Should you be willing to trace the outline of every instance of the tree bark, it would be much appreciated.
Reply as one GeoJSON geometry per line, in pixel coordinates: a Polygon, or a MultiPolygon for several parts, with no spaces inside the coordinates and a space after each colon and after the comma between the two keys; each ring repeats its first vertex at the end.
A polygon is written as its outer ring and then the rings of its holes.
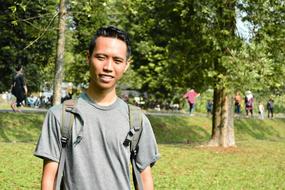
{"type": "Polygon", "coordinates": [[[208,144],[208,146],[217,146],[228,147],[235,146],[234,127],[234,121],[233,100],[231,95],[227,94],[226,95],[225,89],[214,89],[214,95],[213,97],[214,101],[214,105],[212,123],[212,135],[210,140],[208,144]]]}
{"type": "Polygon", "coordinates": [[[62,103],[61,102],[61,90],[63,77],[64,69],[64,61],[65,41],[65,35],[66,17],[65,0],[60,0],[59,14],[58,29],[58,34],[57,49],[56,56],[55,75],[54,79],[53,96],[53,105],[62,103]]]}

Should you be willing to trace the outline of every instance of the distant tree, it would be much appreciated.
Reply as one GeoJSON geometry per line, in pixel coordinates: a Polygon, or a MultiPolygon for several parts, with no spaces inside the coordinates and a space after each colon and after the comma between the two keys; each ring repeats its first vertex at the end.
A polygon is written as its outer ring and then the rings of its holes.
{"type": "MultiPolygon", "coordinates": [[[[250,89],[258,91],[263,88],[268,88],[269,83],[273,84],[274,79],[270,79],[270,74],[276,69],[281,69],[280,65],[274,68],[272,56],[268,56],[266,49],[262,47],[266,42],[251,43],[245,42],[236,32],[236,22],[237,12],[240,7],[239,1],[232,0],[230,1],[208,1],[204,0],[200,1],[183,1],[176,2],[148,0],[142,2],[138,0],[131,3],[131,8],[129,12],[130,26],[133,37],[135,39],[134,60],[135,69],[143,79],[143,89],[151,93],[159,93],[166,98],[189,87],[202,91],[209,88],[214,88],[214,93],[213,97],[214,101],[213,130],[209,145],[214,146],[235,146],[233,115],[233,94],[235,90],[239,90],[243,91],[250,89]],[[262,83],[265,79],[270,82],[262,83]],[[263,85],[268,83],[268,87],[263,85]]],[[[263,18],[265,21],[269,14],[265,14],[263,18]]]]}
{"type": "Polygon", "coordinates": [[[61,95],[62,83],[64,71],[64,62],[65,42],[65,36],[66,20],[67,14],[65,4],[65,0],[60,0],[59,7],[58,26],[58,36],[57,45],[55,71],[54,83],[53,92],[53,105],[62,103],[61,102],[61,95]]]}

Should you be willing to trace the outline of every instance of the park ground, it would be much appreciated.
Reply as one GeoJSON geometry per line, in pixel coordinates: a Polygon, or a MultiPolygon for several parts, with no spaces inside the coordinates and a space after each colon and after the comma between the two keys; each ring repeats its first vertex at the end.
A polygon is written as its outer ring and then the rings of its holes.
{"type": "MultiPolygon", "coordinates": [[[[210,138],[211,132],[211,118],[197,115],[190,117],[186,114],[182,115],[149,115],[158,142],[161,158],[153,168],[153,173],[156,190],[170,190],[209,189],[218,190],[223,189],[228,190],[242,190],[253,189],[280,190],[285,189],[285,118],[260,120],[252,118],[241,118],[235,120],[235,130],[237,147],[225,149],[223,148],[210,148],[203,145],[210,138]]],[[[1,112],[0,118],[0,190],[35,190],[40,189],[40,182],[42,166],[42,161],[32,155],[40,132],[42,122],[44,118],[44,113],[7,113],[1,112]]]]}

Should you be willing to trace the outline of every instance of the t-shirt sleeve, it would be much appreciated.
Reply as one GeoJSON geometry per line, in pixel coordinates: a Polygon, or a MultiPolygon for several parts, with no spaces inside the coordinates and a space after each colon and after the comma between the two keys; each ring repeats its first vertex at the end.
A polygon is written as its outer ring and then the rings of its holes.
{"type": "Polygon", "coordinates": [[[147,166],[153,166],[155,163],[159,158],[159,154],[157,145],[154,133],[153,132],[151,125],[148,119],[144,114],[143,117],[143,123],[141,136],[139,141],[138,144],[139,147],[136,159],[136,164],[140,171],[144,170],[147,166]]]}
{"type": "Polygon", "coordinates": [[[60,152],[60,128],[59,126],[60,124],[54,114],[50,109],[47,114],[42,127],[42,131],[37,144],[34,154],[36,156],[43,159],[48,159],[54,161],[59,162],[60,152]]]}

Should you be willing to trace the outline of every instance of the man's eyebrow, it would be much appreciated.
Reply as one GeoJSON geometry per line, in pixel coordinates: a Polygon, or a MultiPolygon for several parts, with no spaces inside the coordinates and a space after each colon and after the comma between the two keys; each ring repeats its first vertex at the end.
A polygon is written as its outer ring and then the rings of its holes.
{"type": "Polygon", "coordinates": [[[121,57],[115,56],[114,55],[113,59],[122,60],[124,61],[125,59],[121,57]]]}
{"type": "Polygon", "coordinates": [[[94,56],[108,56],[106,54],[102,53],[95,53],[94,56]]]}

